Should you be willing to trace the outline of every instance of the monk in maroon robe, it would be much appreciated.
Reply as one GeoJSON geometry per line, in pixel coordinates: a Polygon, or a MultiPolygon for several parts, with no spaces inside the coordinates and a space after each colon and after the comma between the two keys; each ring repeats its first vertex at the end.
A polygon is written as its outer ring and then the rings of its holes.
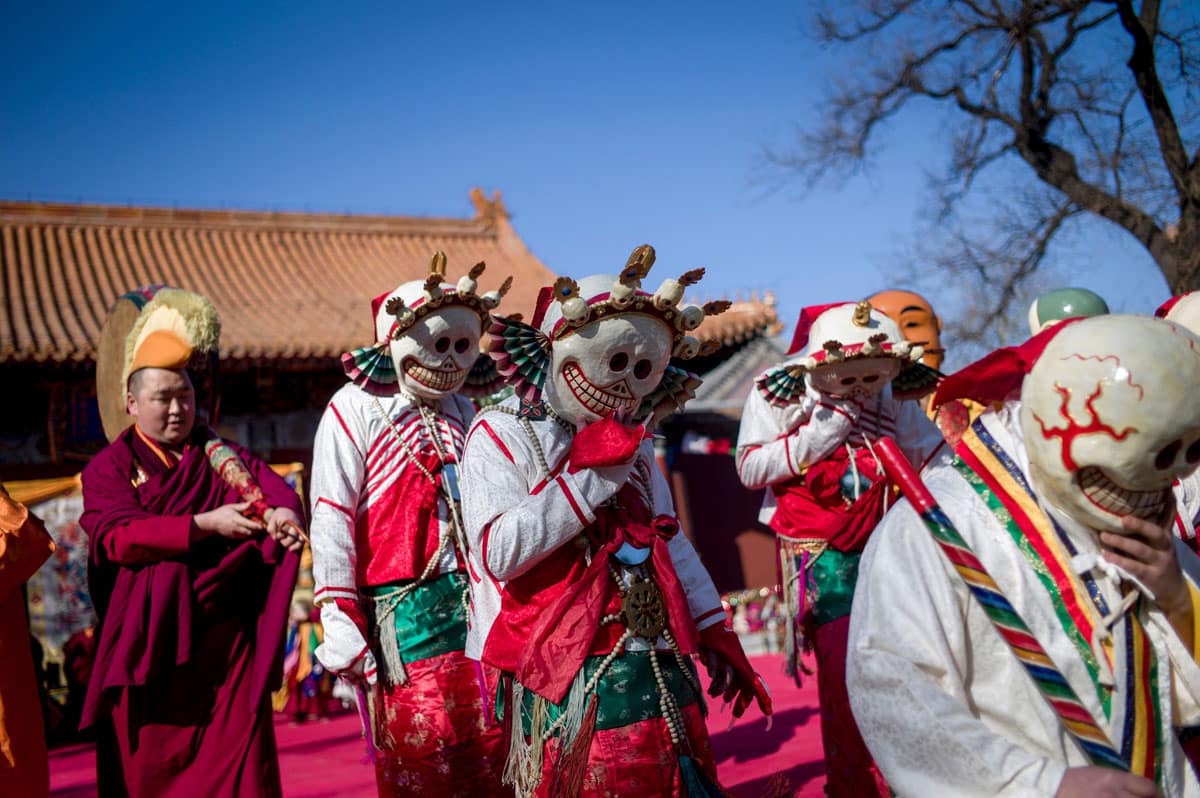
{"type": "Polygon", "coordinates": [[[89,536],[91,594],[100,618],[96,657],[83,712],[82,727],[97,726],[98,794],[105,796],[279,796],[281,791],[269,696],[278,685],[290,597],[297,572],[301,540],[288,527],[302,516],[297,494],[263,462],[235,444],[228,444],[244,461],[273,511],[267,522],[249,512],[250,503],[210,465],[203,445],[215,435],[205,425],[195,425],[194,392],[185,369],[150,367],[134,373],[129,380],[129,410],[136,422],[91,461],[82,476],[85,510],[80,522],[89,536]]]}

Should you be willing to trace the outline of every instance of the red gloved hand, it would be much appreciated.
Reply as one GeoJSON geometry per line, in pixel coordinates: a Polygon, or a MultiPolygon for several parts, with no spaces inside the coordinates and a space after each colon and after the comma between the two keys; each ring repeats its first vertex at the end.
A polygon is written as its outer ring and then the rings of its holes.
{"type": "Polygon", "coordinates": [[[733,717],[740,717],[755,699],[764,715],[770,716],[773,711],[772,703],[764,682],[752,668],[741,646],[736,634],[718,623],[699,631],[701,655],[712,681],[708,694],[713,697],[722,696],[727,703],[736,697],[733,708],[733,717]]]}
{"type": "Polygon", "coordinates": [[[570,453],[570,471],[574,473],[582,469],[612,466],[628,463],[633,459],[645,435],[645,426],[630,427],[609,417],[589,425],[577,432],[572,442],[570,453]]]}

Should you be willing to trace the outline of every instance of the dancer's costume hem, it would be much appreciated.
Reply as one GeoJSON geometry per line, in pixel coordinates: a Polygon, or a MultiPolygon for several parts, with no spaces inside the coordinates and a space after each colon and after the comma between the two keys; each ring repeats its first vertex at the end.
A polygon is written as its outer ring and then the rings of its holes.
{"type": "MultiPolygon", "coordinates": [[[[905,502],[891,512],[866,549],[854,602],[847,678],[854,714],[879,766],[898,795],[1022,796],[1055,794],[1066,768],[1094,764],[979,604],[918,516],[905,502]]],[[[1166,795],[1200,796],[1200,787],[1176,739],[1174,728],[1200,722],[1200,666],[1158,609],[1144,599],[1102,621],[1095,596],[1110,610],[1120,606],[1123,597],[1115,580],[1095,571],[1074,574],[1071,552],[1086,558],[1099,553],[1096,535],[1028,496],[996,489],[999,482],[1028,484],[1029,469],[1015,403],[980,416],[973,427],[994,455],[982,474],[978,463],[937,464],[926,471],[925,481],[953,524],[1042,647],[1094,722],[1135,771],[1154,779],[1166,795]],[[1020,519],[999,505],[1020,509],[1020,519]]],[[[1176,547],[1185,571],[1194,573],[1194,557],[1181,542],[1176,547]]]]}

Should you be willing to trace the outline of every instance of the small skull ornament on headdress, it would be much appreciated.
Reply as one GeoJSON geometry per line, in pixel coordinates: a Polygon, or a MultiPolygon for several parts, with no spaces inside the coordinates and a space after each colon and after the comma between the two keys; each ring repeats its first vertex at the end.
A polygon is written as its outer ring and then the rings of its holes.
{"type": "MultiPolygon", "coordinates": [[[[878,394],[904,371],[907,386],[916,396],[936,381],[937,373],[919,362],[923,351],[921,347],[912,345],[904,339],[896,323],[865,301],[808,307],[803,310],[785,363],[764,373],[757,381],[757,387],[767,401],[776,406],[785,406],[804,394],[806,378],[817,390],[830,395],[863,398],[878,394]]],[[[893,390],[897,398],[908,398],[906,393],[893,390]]]]}
{"type": "Polygon", "coordinates": [[[580,426],[608,417],[654,422],[693,396],[700,378],[670,365],[671,358],[691,359],[703,350],[698,340],[690,334],[706,316],[724,312],[729,302],[711,302],[703,306],[681,305],[685,289],[703,277],[704,269],[689,270],[678,279],[666,279],[652,295],[640,288],[656,258],[652,247],[644,245],[635,249],[620,275],[593,275],[578,281],[564,276],[542,292],[533,326],[509,319],[496,319],[491,329],[490,353],[527,407],[543,401],[559,416],[580,426]]]}
{"type": "Polygon", "coordinates": [[[342,362],[348,377],[369,392],[388,396],[400,390],[417,397],[434,400],[459,391],[477,395],[493,392],[501,384],[490,359],[480,354],[479,343],[482,331],[490,321],[490,312],[496,308],[511,285],[510,277],[496,290],[481,294],[477,292],[479,277],[484,273],[485,263],[478,263],[454,285],[445,282],[446,255],[438,251],[431,260],[430,273],[425,279],[407,282],[372,302],[377,343],[342,355],[342,362]],[[491,375],[475,374],[467,386],[468,377],[482,364],[491,375]]]}
{"type": "Polygon", "coordinates": [[[1122,533],[1121,518],[1127,514],[1162,523],[1174,507],[1172,488],[1174,481],[1194,471],[1200,461],[1200,405],[1190,399],[1200,381],[1200,339],[1174,323],[1130,315],[1102,315],[1063,326],[1043,350],[1022,383],[1020,419],[1035,488],[1051,504],[1092,530],[1122,533]]]}

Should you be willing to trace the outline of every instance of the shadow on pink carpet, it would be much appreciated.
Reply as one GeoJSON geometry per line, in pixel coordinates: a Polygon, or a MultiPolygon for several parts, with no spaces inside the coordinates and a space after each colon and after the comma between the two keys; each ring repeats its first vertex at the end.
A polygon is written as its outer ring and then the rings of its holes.
{"type": "MultiPolygon", "coordinates": [[[[824,770],[819,728],[815,677],[807,677],[804,686],[798,688],[782,673],[782,658],[775,654],[750,658],[768,684],[776,713],[770,730],[755,706],[730,729],[728,712],[711,703],[708,724],[721,781],[737,798],[818,798],[824,795],[824,770]]],[[[276,730],[284,793],[287,798],[333,798],[375,795],[373,770],[362,763],[364,750],[356,714],[350,713],[294,726],[285,717],[277,716],[276,730]]],[[[55,798],[91,798],[96,795],[94,751],[90,744],[59,749],[51,753],[51,795],[55,798]]]]}

